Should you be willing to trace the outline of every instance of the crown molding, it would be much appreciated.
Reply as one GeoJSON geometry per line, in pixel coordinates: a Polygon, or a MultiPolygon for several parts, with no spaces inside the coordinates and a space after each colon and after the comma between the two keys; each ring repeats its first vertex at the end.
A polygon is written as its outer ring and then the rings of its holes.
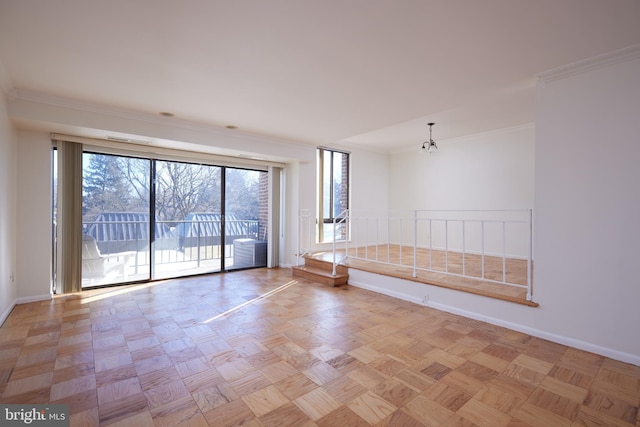
{"type": "Polygon", "coordinates": [[[29,102],[46,105],[58,108],[63,108],[131,121],[149,124],[155,126],[176,128],[192,132],[205,133],[214,138],[230,138],[278,145],[286,147],[292,145],[300,147],[315,147],[315,145],[302,141],[298,141],[275,136],[259,134],[236,129],[230,130],[220,125],[196,122],[174,117],[166,117],[155,114],[117,108],[39,92],[27,90],[15,89],[9,93],[12,100],[29,102]]]}
{"type": "Polygon", "coordinates": [[[219,126],[192,122],[182,119],[174,117],[169,118],[153,114],[119,108],[59,96],[28,90],[17,89],[13,93],[13,99],[27,101],[57,107],[98,114],[111,117],[124,119],[147,123],[152,125],[179,127],[189,130],[200,131],[204,130],[222,135],[229,135],[230,131],[219,126]]]}
{"type": "Polygon", "coordinates": [[[624,48],[603,54],[589,58],[539,73],[537,77],[538,82],[543,83],[547,83],[584,73],[593,70],[616,64],[621,63],[640,58],[640,44],[636,44],[624,48]]]}
{"type": "Polygon", "coordinates": [[[524,124],[495,129],[490,130],[469,135],[462,136],[438,141],[441,142],[452,143],[456,143],[476,140],[476,139],[485,137],[489,137],[516,132],[527,130],[535,130],[535,122],[524,123],[524,124]]]}

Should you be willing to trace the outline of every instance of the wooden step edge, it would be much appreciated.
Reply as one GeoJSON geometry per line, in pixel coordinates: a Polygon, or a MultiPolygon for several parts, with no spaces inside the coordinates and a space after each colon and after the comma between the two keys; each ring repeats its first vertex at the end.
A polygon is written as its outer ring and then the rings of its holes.
{"type": "Polygon", "coordinates": [[[331,271],[328,271],[324,269],[308,266],[294,266],[291,270],[303,271],[318,275],[323,277],[338,278],[348,277],[349,275],[346,273],[338,273],[334,276],[331,271]]]}
{"type": "Polygon", "coordinates": [[[295,277],[301,277],[334,287],[347,284],[348,280],[348,274],[336,274],[335,276],[330,272],[323,269],[305,266],[296,266],[292,268],[292,275],[295,277]]]}
{"type": "Polygon", "coordinates": [[[374,274],[396,278],[439,287],[473,294],[490,298],[514,303],[531,307],[539,307],[539,303],[520,298],[509,296],[488,291],[465,286],[459,286],[448,283],[445,283],[434,279],[418,278],[409,278],[390,273],[382,272],[380,271],[359,266],[351,266],[350,268],[369,272],[374,274]]]}
{"type": "MultiPolygon", "coordinates": [[[[333,269],[333,262],[311,257],[306,257],[304,265],[308,267],[314,267],[325,270],[332,271],[333,269]]],[[[348,268],[344,265],[336,264],[336,271],[342,274],[346,274],[348,272],[348,268]]]]}

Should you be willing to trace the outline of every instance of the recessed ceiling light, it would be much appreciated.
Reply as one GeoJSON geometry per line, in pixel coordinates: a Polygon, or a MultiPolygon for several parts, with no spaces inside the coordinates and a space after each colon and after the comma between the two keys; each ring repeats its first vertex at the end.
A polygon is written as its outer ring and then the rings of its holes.
{"type": "Polygon", "coordinates": [[[228,125],[224,127],[228,128],[226,129],[234,130],[238,128],[237,126],[233,125],[228,125]]]}
{"type": "Polygon", "coordinates": [[[174,117],[174,114],[169,112],[160,112],[159,114],[166,117],[174,117]]]}

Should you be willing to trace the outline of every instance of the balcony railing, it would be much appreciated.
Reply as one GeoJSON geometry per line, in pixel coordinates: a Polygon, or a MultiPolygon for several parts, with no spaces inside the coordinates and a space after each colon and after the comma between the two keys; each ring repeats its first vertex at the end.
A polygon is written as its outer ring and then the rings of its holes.
{"type": "MultiPolygon", "coordinates": [[[[220,268],[222,255],[221,220],[156,221],[153,242],[150,237],[150,221],[99,221],[83,223],[83,234],[90,236],[95,240],[99,256],[105,260],[107,267],[117,264],[122,272],[116,281],[136,280],[148,277],[151,260],[151,247],[153,250],[155,271],[160,277],[171,276],[171,272],[188,271],[198,272],[213,271],[220,268]],[[126,266],[121,265],[126,262],[126,266]]],[[[224,255],[226,268],[234,267],[234,242],[239,239],[258,240],[259,230],[259,220],[251,220],[225,219],[224,255]]],[[[102,282],[105,275],[96,272],[94,282],[102,282]]],[[[83,268],[83,278],[87,276],[83,268]]],[[[86,263],[83,254],[83,267],[86,263]]]]}

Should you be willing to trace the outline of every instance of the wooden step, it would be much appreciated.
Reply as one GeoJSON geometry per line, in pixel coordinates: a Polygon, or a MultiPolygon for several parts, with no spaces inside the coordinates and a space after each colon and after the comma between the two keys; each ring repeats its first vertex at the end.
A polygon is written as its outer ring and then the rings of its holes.
{"type": "Polygon", "coordinates": [[[306,265],[304,266],[296,266],[292,267],[292,273],[293,277],[299,277],[314,281],[334,287],[347,284],[348,278],[348,274],[345,272],[341,272],[337,271],[335,277],[332,273],[332,269],[327,269],[323,266],[319,267],[306,265]]]}
{"type": "MultiPolygon", "coordinates": [[[[305,262],[305,266],[327,271],[330,273],[333,271],[333,266],[332,262],[321,259],[315,258],[311,256],[304,257],[305,262]]],[[[343,265],[336,265],[336,274],[348,274],[348,268],[343,265]]]]}

